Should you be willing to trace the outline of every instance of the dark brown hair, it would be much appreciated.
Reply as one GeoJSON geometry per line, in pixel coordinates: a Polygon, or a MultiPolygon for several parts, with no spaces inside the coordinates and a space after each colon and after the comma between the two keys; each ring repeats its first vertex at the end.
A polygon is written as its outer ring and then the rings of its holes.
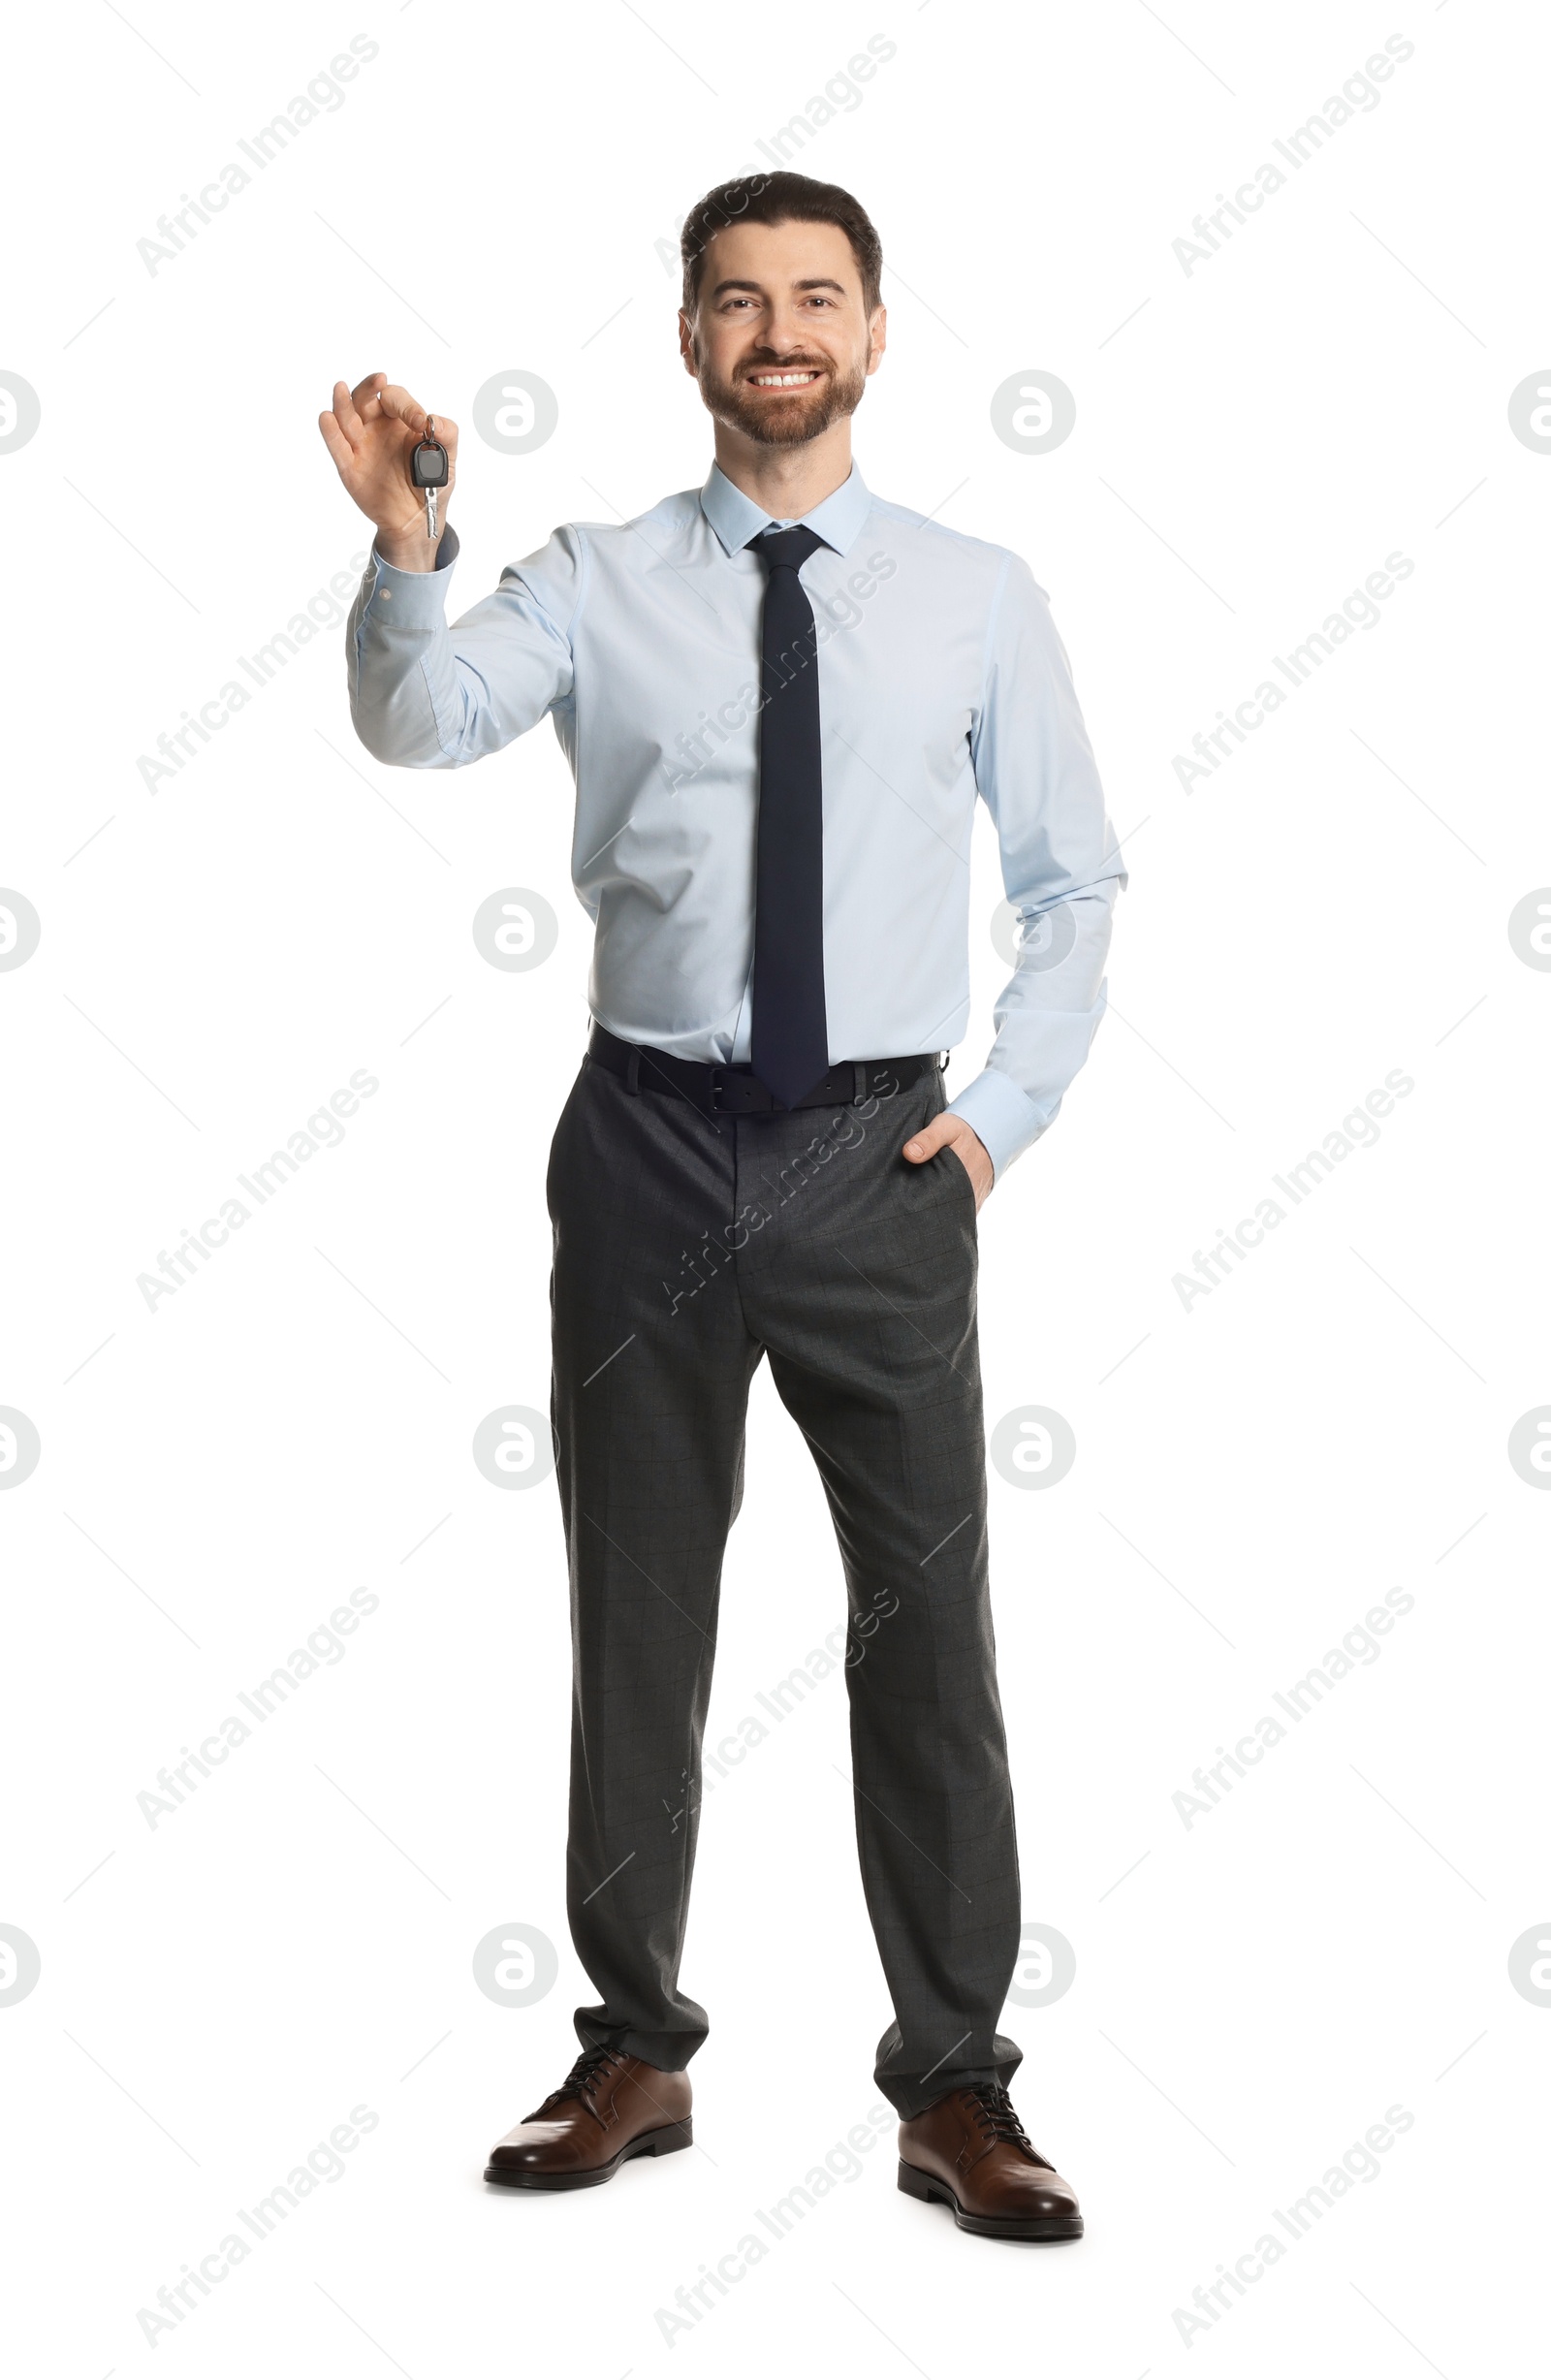
{"type": "Polygon", "coordinates": [[[862,206],[846,190],[789,171],[737,177],[709,191],[685,216],[681,237],[683,276],[682,305],[691,318],[696,309],[706,248],[715,233],[742,221],[774,225],[794,220],[833,223],[846,235],[861,276],[865,311],[870,315],[879,305],[882,252],[877,233],[862,206]]]}

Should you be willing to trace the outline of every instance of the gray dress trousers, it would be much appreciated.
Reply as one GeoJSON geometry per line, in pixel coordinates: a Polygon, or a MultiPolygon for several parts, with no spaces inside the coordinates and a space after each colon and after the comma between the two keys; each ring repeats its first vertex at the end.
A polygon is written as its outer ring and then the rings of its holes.
{"type": "Polygon", "coordinates": [[[864,1890],[895,2015],[877,2048],[876,2082],[903,2117],[970,2081],[1009,2080],[1022,2053],[997,2027],[1018,1955],[1021,1917],[1014,1819],[988,1590],[985,1454],[976,1328],[977,1235],[972,1183],[951,1148],[911,1165],[901,1145],[946,1104],[935,1064],[904,1090],[880,1066],[860,1102],[764,1115],[708,1117],[644,1060],[637,1089],[586,1057],[554,1133],[547,1188],[553,1233],[554,1420],[569,1567],[575,1666],[567,1899],[574,1943],[599,2001],[575,2013],[583,2045],[615,2047],[668,2071],[682,2068],[707,2037],[707,2014],[680,1985],[725,1539],[742,1499],[746,1392],[763,1356],[820,1470],[839,1543],[850,1610],[846,1656],[857,1835],[864,1890]]]}

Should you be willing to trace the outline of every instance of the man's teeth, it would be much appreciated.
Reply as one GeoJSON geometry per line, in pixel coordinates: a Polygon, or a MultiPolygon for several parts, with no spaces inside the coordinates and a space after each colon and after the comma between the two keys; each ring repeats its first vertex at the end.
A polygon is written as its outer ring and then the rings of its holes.
{"type": "Polygon", "coordinates": [[[754,385],[770,387],[789,387],[805,385],[818,375],[814,370],[802,370],[785,373],[766,373],[753,375],[754,385]]]}

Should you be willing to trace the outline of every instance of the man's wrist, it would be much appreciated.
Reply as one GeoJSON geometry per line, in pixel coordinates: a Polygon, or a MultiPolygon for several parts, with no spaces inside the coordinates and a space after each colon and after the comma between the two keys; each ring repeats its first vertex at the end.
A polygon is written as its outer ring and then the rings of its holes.
{"type": "Polygon", "coordinates": [[[435,569],[441,542],[441,533],[433,540],[427,535],[425,521],[422,515],[412,527],[389,531],[379,528],[374,541],[376,551],[382,559],[396,569],[411,572],[427,572],[435,569]]]}

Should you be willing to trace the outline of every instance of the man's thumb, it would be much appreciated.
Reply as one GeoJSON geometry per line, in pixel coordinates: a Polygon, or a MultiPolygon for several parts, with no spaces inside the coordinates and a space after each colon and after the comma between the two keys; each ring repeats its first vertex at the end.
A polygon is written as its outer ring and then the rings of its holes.
{"type": "Polygon", "coordinates": [[[919,1162],[934,1155],[945,1136],[939,1127],[940,1120],[934,1120],[922,1132],[914,1135],[903,1144],[903,1153],[909,1160],[919,1162]]]}

